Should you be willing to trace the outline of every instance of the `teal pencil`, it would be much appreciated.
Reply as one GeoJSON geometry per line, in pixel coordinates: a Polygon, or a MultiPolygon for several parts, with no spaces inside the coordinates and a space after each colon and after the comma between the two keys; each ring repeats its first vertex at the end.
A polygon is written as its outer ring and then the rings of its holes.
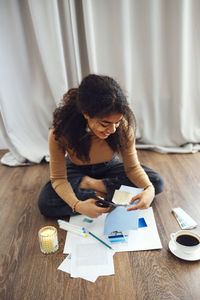
{"type": "Polygon", "coordinates": [[[88,233],[96,239],[109,248],[109,249],[114,250],[113,248],[102,240],[92,233],[88,231],[88,233]]]}

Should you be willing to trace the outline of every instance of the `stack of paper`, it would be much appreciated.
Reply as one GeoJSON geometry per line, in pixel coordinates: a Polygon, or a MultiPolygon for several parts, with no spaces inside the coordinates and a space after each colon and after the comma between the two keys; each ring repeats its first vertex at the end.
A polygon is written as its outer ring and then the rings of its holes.
{"type": "MultiPolygon", "coordinates": [[[[86,228],[99,237],[108,244],[110,244],[115,251],[111,250],[103,244],[96,240],[91,236],[84,238],[68,231],[64,249],[64,253],[69,254],[67,257],[58,268],[58,269],[71,274],[71,277],[80,277],[93,282],[98,278],[98,276],[114,274],[113,256],[115,252],[157,249],[162,248],[155,221],[152,208],[149,208],[145,210],[127,211],[127,208],[119,206],[113,210],[110,214],[104,214],[95,219],[91,219],[90,222],[85,222],[89,219],[84,215],[75,216],[70,218],[70,224],[71,224],[86,228]],[[109,242],[108,235],[104,234],[104,232],[110,233],[113,229],[128,232],[128,236],[127,243],[120,243],[112,244],[109,242]],[[121,219],[120,223],[124,226],[122,230],[121,225],[118,229],[112,227],[117,224],[118,218],[121,219]],[[146,226],[139,226],[139,221],[143,221],[146,226]]],[[[138,193],[138,189],[130,188],[130,186],[128,191],[123,185],[122,189],[133,194],[138,193]]]]}
{"type": "Polygon", "coordinates": [[[94,283],[98,277],[101,276],[110,275],[114,274],[114,269],[113,256],[115,252],[106,247],[102,244],[91,240],[86,243],[85,240],[80,240],[78,241],[76,237],[72,237],[72,245],[71,254],[67,256],[67,257],[61,264],[58,269],[71,274],[71,277],[77,278],[78,277],[88,280],[94,283]]]}
{"type": "MultiPolygon", "coordinates": [[[[78,277],[94,282],[100,276],[110,275],[114,274],[114,269],[113,256],[115,251],[111,249],[102,243],[92,236],[88,234],[86,238],[77,235],[72,232],[68,231],[67,236],[69,243],[67,244],[70,255],[62,262],[58,269],[68,273],[73,277],[77,278],[78,277]]],[[[80,216],[70,218],[70,224],[77,225],[81,227],[87,227],[87,232],[91,232],[107,244],[106,238],[103,234],[103,226],[99,226],[104,224],[105,216],[100,216],[103,217],[103,223],[100,217],[93,222],[89,223],[85,223],[84,220],[88,218],[82,215],[80,216]],[[74,223],[74,218],[79,219],[79,221],[74,223]]]]}

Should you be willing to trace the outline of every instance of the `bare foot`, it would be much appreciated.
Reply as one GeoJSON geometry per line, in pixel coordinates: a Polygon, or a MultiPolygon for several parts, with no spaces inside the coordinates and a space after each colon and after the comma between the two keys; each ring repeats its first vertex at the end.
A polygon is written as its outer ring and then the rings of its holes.
{"type": "Polygon", "coordinates": [[[84,188],[82,189],[86,188],[84,189],[90,189],[91,184],[90,183],[92,178],[88,176],[84,176],[84,178],[83,176],[79,185],[79,188],[84,188]]]}
{"type": "Polygon", "coordinates": [[[106,194],[106,189],[102,180],[100,179],[98,179],[92,178],[88,176],[84,176],[81,181],[79,185],[79,188],[88,189],[94,190],[104,194],[106,194]]]}

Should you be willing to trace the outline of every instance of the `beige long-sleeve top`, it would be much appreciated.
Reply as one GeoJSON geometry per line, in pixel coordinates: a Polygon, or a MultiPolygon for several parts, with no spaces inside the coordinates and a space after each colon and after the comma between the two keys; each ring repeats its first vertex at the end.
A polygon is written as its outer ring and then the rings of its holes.
{"type": "MultiPolygon", "coordinates": [[[[88,163],[82,161],[76,157],[75,153],[70,149],[65,148],[65,152],[60,148],[58,144],[53,133],[53,129],[50,130],[49,137],[50,165],[50,177],[52,186],[56,192],[69,206],[74,207],[78,200],[70,184],[67,180],[66,161],[65,155],[67,153],[70,159],[74,164],[81,165],[88,165],[88,163]]],[[[131,130],[130,135],[130,139],[129,146],[120,153],[124,166],[125,171],[128,177],[135,185],[144,189],[152,185],[147,175],[139,163],[134,140],[133,132],[131,130]]],[[[91,146],[89,154],[90,160],[90,164],[95,164],[99,163],[106,162],[112,159],[115,153],[110,147],[105,140],[99,138],[95,135],[91,135],[91,146]]]]}

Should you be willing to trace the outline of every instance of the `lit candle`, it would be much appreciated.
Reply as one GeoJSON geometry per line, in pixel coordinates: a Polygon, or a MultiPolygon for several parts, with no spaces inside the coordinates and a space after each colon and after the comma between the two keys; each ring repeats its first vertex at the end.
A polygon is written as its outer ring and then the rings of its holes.
{"type": "Polygon", "coordinates": [[[58,250],[58,245],[57,230],[55,227],[51,226],[47,226],[40,229],[38,234],[39,238],[40,246],[41,251],[46,254],[48,253],[52,253],[58,250]]]}

